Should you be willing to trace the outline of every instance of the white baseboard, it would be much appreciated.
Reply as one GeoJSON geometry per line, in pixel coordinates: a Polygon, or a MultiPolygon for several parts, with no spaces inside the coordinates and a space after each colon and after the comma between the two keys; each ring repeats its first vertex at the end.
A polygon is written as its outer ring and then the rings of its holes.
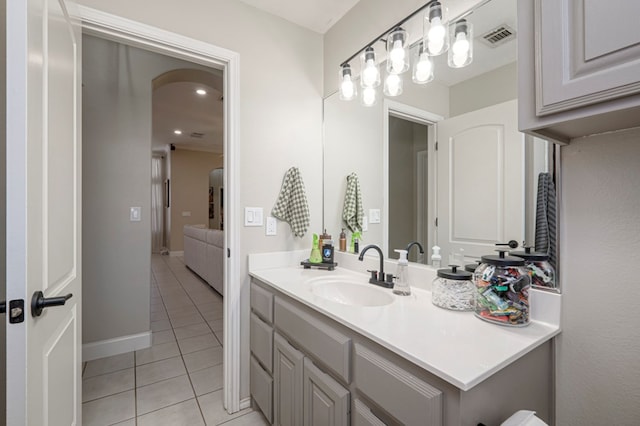
{"type": "Polygon", "coordinates": [[[170,251],[169,254],[170,257],[177,257],[184,256],[184,251],[170,251]]]}
{"type": "Polygon", "coordinates": [[[152,338],[152,331],[145,332],[116,338],[83,344],[82,351],[83,362],[120,354],[136,350],[147,348],[151,346],[152,338]]]}
{"type": "Polygon", "coordinates": [[[239,409],[242,410],[250,407],[251,405],[251,397],[249,397],[242,399],[240,402],[239,409]]]}

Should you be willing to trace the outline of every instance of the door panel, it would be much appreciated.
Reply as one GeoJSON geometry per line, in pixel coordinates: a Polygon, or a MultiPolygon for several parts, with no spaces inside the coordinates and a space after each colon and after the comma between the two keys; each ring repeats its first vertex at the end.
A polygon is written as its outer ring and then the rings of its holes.
{"type": "Polygon", "coordinates": [[[303,408],[304,426],[347,426],[349,423],[350,405],[350,396],[349,391],[344,388],[337,382],[328,375],[317,368],[310,359],[304,358],[303,363],[304,375],[303,384],[303,391],[304,399],[303,408]]]}
{"type": "Polygon", "coordinates": [[[24,322],[7,325],[7,425],[81,425],[81,341],[80,192],[80,31],[78,21],[71,19],[64,0],[7,0],[7,230],[7,299],[24,301],[24,322]],[[72,294],[64,306],[46,307],[40,316],[33,316],[30,308],[32,295],[41,290],[47,298],[72,294]]]}
{"type": "Polygon", "coordinates": [[[447,265],[450,260],[449,255],[464,250],[464,255],[474,258],[493,253],[495,243],[504,242],[512,239],[522,243],[524,235],[524,137],[517,129],[517,101],[513,100],[438,122],[437,126],[439,146],[437,153],[438,171],[438,244],[442,250],[442,264],[447,265]]]}

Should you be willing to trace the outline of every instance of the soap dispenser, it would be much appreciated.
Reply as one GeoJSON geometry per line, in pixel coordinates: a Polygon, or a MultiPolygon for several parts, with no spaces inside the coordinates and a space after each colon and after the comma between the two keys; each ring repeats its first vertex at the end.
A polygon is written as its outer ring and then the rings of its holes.
{"type": "Polygon", "coordinates": [[[407,296],[411,294],[410,286],[408,280],[408,267],[407,250],[397,249],[396,248],[395,252],[399,253],[399,258],[397,266],[397,271],[395,277],[395,281],[393,289],[393,293],[398,295],[407,296]]]}

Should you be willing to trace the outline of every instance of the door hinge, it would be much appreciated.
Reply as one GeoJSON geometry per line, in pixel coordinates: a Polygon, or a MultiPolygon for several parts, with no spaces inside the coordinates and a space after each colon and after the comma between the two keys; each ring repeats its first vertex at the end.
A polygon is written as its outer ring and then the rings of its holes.
{"type": "Polygon", "coordinates": [[[438,226],[438,218],[436,217],[434,222],[436,227],[438,226]]]}
{"type": "Polygon", "coordinates": [[[9,303],[9,322],[13,324],[20,323],[24,322],[24,299],[18,299],[16,300],[11,300],[9,303]]]}
{"type": "Polygon", "coordinates": [[[436,152],[437,150],[438,152],[438,141],[436,141],[435,144],[434,148],[436,152]]]}
{"type": "Polygon", "coordinates": [[[230,258],[231,254],[230,250],[231,249],[227,248],[227,257],[230,258]]]}

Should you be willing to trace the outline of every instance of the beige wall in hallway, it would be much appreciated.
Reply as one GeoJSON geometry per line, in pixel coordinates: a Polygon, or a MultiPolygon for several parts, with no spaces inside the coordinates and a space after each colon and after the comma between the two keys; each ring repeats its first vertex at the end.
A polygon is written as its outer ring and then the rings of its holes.
{"type": "Polygon", "coordinates": [[[170,251],[182,251],[184,247],[183,234],[184,225],[204,224],[207,228],[209,221],[208,212],[208,200],[209,174],[213,168],[223,167],[223,159],[221,155],[208,152],[185,150],[178,149],[171,152],[171,234],[170,251]],[[182,212],[189,212],[191,216],[183,216],[182,212]]]}
{"type": "MultiPolygon", "coordinates": [[[[1,134],[0,139],[1,143],[0,148],[0,164],[2,164],[2,169],[5,170],[6,154],[6,31],[0,31],[0,54],[3,59],[0,68],[0,130],[1,134]]],[[[6,293],[6,259],[6,178],[5,173],[0,173],[0,242],[0,273],[2,278],[0,286],[0,298],[4,301],[6,293]]],[[[0,329],[0,383],[6,383],[6,330],[3,325],[0,329]]],[[[6,386],[2,386],[0,392],[0,419],[4,420],[6,408],[6,386]]],[[[6,22],[6,0],[0,0],[0,22],[6,22]]],[[[5,314],[1,314],[0,317],[6,323],[5,314]]]]}

